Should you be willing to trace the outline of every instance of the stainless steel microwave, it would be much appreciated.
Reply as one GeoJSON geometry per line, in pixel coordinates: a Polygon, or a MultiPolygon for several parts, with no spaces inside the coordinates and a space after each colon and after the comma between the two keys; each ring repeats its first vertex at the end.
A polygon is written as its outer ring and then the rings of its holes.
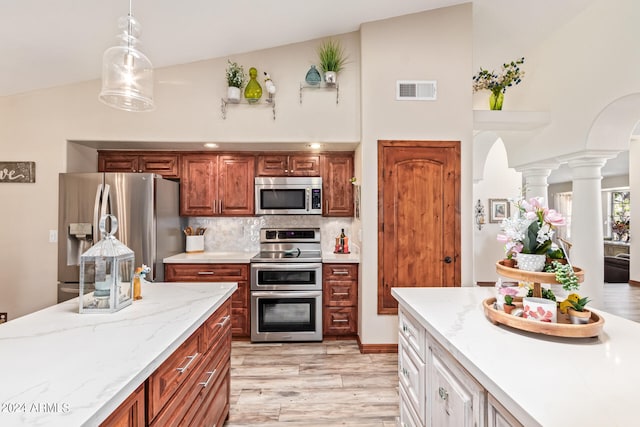
{"type": "Polygon", "coordinates": [[[255,211],[256,215],[322,215],[322,177],[255,177],[255,211]]]}

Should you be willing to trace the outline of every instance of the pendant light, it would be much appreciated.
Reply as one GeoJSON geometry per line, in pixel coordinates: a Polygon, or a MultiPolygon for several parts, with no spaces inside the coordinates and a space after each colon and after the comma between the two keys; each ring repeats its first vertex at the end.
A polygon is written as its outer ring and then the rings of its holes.
{"type": "Polygon", "coordinates": [[[153,96],[153,67],[147,56],[137,48],[138,40],[140,33],[140,25],[132,16],[132,9],[131,0],[129,0],[129,16],[119,18],[118,25],[120,31],[118,35],[119,45],[107,49],[103,56],[102,79],[102,87],[99,97],[100,101],[112,107],[128,111],[150,111],[154,109],[153,96]]]}

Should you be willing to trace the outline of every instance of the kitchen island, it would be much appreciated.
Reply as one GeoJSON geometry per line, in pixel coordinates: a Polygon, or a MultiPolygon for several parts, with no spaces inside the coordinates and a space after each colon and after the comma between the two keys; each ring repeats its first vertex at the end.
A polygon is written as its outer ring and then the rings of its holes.
{"type": "MultiPolygon", "coordinates": [[[[78,314],[78,302],[76,298],[0,325],[0,426],[97,426],[146,381],[185,342],[195,342],[194,336],[222,306],[231,306],[227,302],[237,287],[236,283],[144,283],[142,292],[143,298],[118,312],[110,314],[78,314]]],[[[199,336],[197,341],[208,341],[199,336]]],[[[230,348],[230,339],[225,344],[230,348]]]]}
{"type": "Polygon", "coordinates": [[[546,426],[629,426],[638,424],[638,417],[633,409],[637,401],[640,370],[637,360],[640,349],[640,324],[597,310],[605,319],[603,332],[595,338],[557,338],[512,329],[506,326],[492,324],[483,313],[482,300],[496,295],[493,288],[464,287],[460,288],[394,288],[391,293],[399,302],[399,346],[401,413],[408,425],[457,425],[446,420],[474,419],[478,425],[546,426]]]}

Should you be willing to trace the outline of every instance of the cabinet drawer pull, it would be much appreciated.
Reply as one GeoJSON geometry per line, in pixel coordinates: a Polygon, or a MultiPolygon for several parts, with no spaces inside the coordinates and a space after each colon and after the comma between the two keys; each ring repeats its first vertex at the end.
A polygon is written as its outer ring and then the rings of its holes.
{"type": "Polygon", "coordinates": [[[232,316],[228,315],[224,317],[222,321],[216,324],[217,326],[224,327],[225,324],[229,321],[230,321],[231,317],[232,316]]]}
{"type": "Polygon", "coordinates": [[[198,383],[204,388],[206,388],[208,385],[210,381],[214,376],[216,372],[216,369],[212,370],[214,371],[210,371],[206,372],[209,376],[206,381],[198,383]]]}
{"type": "Polygon", "coordinates": [[[349,321],[346,319],[333,319],[332,322],[335,323],[346,323],[349,321]]]}
{"type": "Polygon", "coordinates": [[[196,274],[201,275],[215,275],[215,272],[211,271],[200,271],[196,274]]]}
{"type": "Polygon", "coordinates": [[[175,369],[181,374],[185,372],[193,361],[194,361],[198,354],[197,352],[193,354],[195,355],[187,356],[186,359],[188,359],[187,363],[182,367],[181,367],[175,369]]]}
{"type": "Polygon", "coordinates": [[[350,294],[347,292],[337,292],[332,294],[335,296],[347,296],[350,294]]]}
{"type": "Polygon", "coordinates": [[[443,400],[447,400],[448,396],[448,394],[447,390],[440,386],[438,392],[441,399],[443,400]]]}
{"type": "Polygon", "coordinates": [[[333,271],[332,274],[335,275],[349,275],[349,271],[333,271]]]}

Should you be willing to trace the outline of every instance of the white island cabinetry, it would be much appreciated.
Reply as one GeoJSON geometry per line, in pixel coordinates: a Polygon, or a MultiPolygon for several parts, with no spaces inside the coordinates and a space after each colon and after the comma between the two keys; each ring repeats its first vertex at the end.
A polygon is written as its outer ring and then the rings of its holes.
{"type": "Polygon", "coordinates": [[[637,406],[637,388],[640,378],[637,356],[640,352],[640,324],[591,308],[606,320],[602,331],[597,337],[585,338],[554,337],[492,324],[484,314],[483,301],[496,295],[494,288],[462,287],[458,288],[392,288],[392,294],[399,302],[399,340],[400,412],[402,426],[431,426],[515,427],[524,426],[564,427],[572,425],[620,427],[638,424],[636,415],[630,408],[637,406]]]}

